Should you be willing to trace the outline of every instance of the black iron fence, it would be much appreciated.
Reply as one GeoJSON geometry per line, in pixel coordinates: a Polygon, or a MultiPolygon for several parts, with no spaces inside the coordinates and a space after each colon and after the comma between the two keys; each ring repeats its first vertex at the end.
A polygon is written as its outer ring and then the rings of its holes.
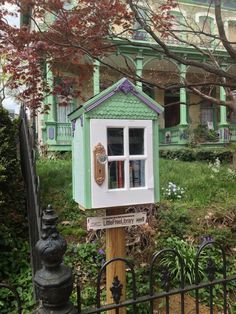
{"type": "Polygon", "coordinates": [[[39,179],[36,173],[36,162],[34,144],[34,140],[33,131],[31,127],[29,127],[28,122],[26,111],[23,105],[20,111],[20,128],[19,132],[20,148],[20,156],[22,173],[24,178],[25,186],[26,190],[27,210],[29,226],[29,232],[31,252],[31,262],[32,266],[33,274],[41,267],[41,262],[35,250],[35,246],[40,237],[41,221],[41,215],[39,203],[39,179]]]}
{"type": "Polygon", "coordinates": [[[192,272],[194,283],[190,285],[186,284],[186,276],[185,261],[175,249],[164,249],[153,256],[149,269],[149,290],[147,294],[137,296],[137,288],[135,272],[133,265],[129,260],[121,258],[116,258],[106,262],[102,267],[98,276],[97,285],[97,295],[96,293],[97,303],[95,308],[85,310],[81,310],[81,303],[79,296],[78,311],[79,314],[103,313],[110,310],[115,309],[115,313],[118,314],[121,308],[129,309],[128,313],[156,313],[167,314],[171,313],[184,314],[199,314],[204,313],[232,314],[236,313],[236,307],[234,307],[234,300],[230,300],[230,294],[233,294],[236,287],[236,275],[227,276],[227,262],[225,253],[221,246],[210,239],[205,239],[198,251],[196,255],[192,272]],[[115,304],[101,305],[101,297],[102,275],[108,265],[122,260],[130,270],[132,275],[132,298],[120,303],[122,292],[122,282],[121,284],[118,277],[114,278],[113,284],[110,288],[113,298],[115,304]],[[171,258],[176,261],[179,266],[178,270],[175,271],[179,273],[179,285],[177,288],[172,286],[173,277],[174,275],[171,269],[171,258]],[[214,251],[216,251],[220,254],[221,262],[217,265],[214,260],[215,256],[214,251]],[[159,287],[154,283],[159,277],[159,287]],[[146,306],[139,309],[139,304],[145,304],[146,306]],[[207,305],[203,305],[204,300],[207,305]],[[165,260],[165,264],[161,261],[165,260]]]}
{"type": "MultiPolygon", "coordinates": [[[[137,283],[135,269],[132,262],[128,259],[118,257],[108,261],[102,266],[96,281],[96,304],[92,308],[84,309],[82,300],[80,283],[77,284],[77,306],[71,304],[69,300],[73,289],[73,278],[71,268],[63,264],[63,257],[66,250],[66,243],[56,229],[57,216],[51,206],[47,207],[42,218],[42,236],[35,247],[44,267],[37,271],[34,280],[39,297],[41,301],[36,313],[71,314],[114,313],[125,313],[120,309],[125,308],[127,313],[156,314],[222,314],[236,314],[234,295],[236,286],[236,275],[229,275],[229,265],[223,248],[210,238],[205,238],[203,242],[199,247],[191,267],[176,249],[166,249],[154,254],[150,264],[147,268],[148,276],[148,287],[146,293],[138,294],[139,286],[146,282],[137,283]],[[108,304],[103,300],[102,293],[105,283],[105,276],[107,265],[119,262],[125,263],[131,275],[131,285],[128,299],[121,301],[123,286],[118,277],[115,277],[109,292],[112,296],[114,303],[108,304]]],[[[22,313],[19,297],[15,290],[9,287],[14,294],[18,304],[18,314],[22,313]]],[[[1,284],[0,288],[7,288],[1,284]]]]}
{"type": "MultiPolygon", "coordinates": [[[[125,309],[127,313],[156,314],[201,314],[205,313],[216,314],[235,314],[236,310],[234,296],[236,289],[236,275],[231,274],[225,252],[221,246],[209,238],[205,238],[190,266],[186,259],[175,249],[166,249],[154,254],[150,264],[147,268],[148,277],[147,282],[138,283],[134,265],[130,260],[118,257],[108,261],[102,266],[96,281],[96,304],[92,307],[85,310],[81,296],[82,288],[79,283],[74,287],[72,269],[62,263],[66,248],[66,243],[56,229],[57,216],[50,205],[42,216],[39,205],[39,182],[35,168],[35,154],[32,134],[28,125],[26,113],[22,106],[20,114],[20,149],[22,170],[26,186],[32,264],[35,286],[41,305],[34,311],[39,314],[44,313],[62,314],[123,313],[121,309],[125,309]],[[113,304],[105,304],[102,291],[104,290],[107,266],[117,262],[125,264],[131,275],[131,286],[127,292],[127,297],[123,302],[122,297],[124,287],[119,278],[115,277],[113,283],[108,292],[112,294],[113,304]],[[69,299],[75,287],[77,291],[77,305],[70,304],[69,299]],[[147,291],[139,295],[139,285],[148,285],[147,291]]],[[[0,289],[8,289],[11,293],[10,298],[16,299],[16,309],[14,313],[22,314],[22,308],[19,295],[15,288],[6,284],[2,283],[0,289]]]]}

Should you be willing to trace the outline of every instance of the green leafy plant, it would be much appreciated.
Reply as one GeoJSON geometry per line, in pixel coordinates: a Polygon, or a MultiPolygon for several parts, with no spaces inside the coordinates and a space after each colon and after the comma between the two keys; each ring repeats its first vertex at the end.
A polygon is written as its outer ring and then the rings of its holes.
{"type": "MultiPolygon", "coordinates": [[[[0,216],[0,245],[1,249],[0,260],[0,275],[1,281],[7,282],[17,287],[23,304],[24,313],[32,313],[33,296],[32,293],[32,278],[30,264],[30,259],[28,239],[28,231],[26,207],[25,205],[23,181],[21,174],[20,164],[17,152],[18,130],[18,121],[11,121],[6,110],[0,107],[0,205],[1,209],[0,216]]],[[[15,302],[6,289],[0,289],[0,296],[1,301],[0,306],[0,313],[16,313],[15,302]]]]}
{"type": "Polygon", "coordinates": [[[206,125],[197,125],[199,126],[195,129],[193,131],[195,139],[198,142],[207,142],[207,141],[211,142],[215,142],[219,140],[219,138],[218,133],[214,130],[208,129],[206,125]]]}
{"type": "Polygon", "coordinates": [[[163,158],[175,160],[186,161],[192,162],[195,161],[203,161],[214,162],[216,158],[220,158],[218,159],[223,163],[228,163],[232,162],[233,158],[233,151],[232,149],[222,148],[218,149],[200,148],[186,148],[182,149],[160,149],[160,156],[163,158]]]}
{"type": "MultiPolygon", "coordinates": [[[[223,261],[221,249],[217,246],[208,246],[203,250],[199,256],[198,269],[198,277],[196,278],[195,268],[196,264],[196,258],[199,247],[193,245],[188,243],[188,242],[176,237],[171,237],[166,240],[166,247],[171,248],[177,252],[182,258],[184,271],[184,277],[185,285],[191,285],[195,283],[198,278],[198,282],[207,282],[212,279],[210,270],[208,270],[208,266],[210,261],[214,262],[215,271],[213,279],[223,279],[223,275],[222,271],[223,267],[223,261]]],[[[170,281],[171,287],[177,287],[180,285],[181,275],[181,264],[178,256],[171,253],[163,255],[160,261],[160,267],[166,267],[170,275],[170,281]]],[[[223,307],[223,285],[215,285],[213,289],[214,302],[218,309],[223,307]]],[[[199,295],[200,301],[204,304],[209,305],[209,289],[199,289],[199,295]]],[[[233,261],[230,258],[227,264],[227,276],[236,271],[233,261]]],[[[228,290],[233,291],[234,287],[233,282],[228,286],[228,290]]],[[[194,297],[194,293],[191,295],[194,297]]]]}

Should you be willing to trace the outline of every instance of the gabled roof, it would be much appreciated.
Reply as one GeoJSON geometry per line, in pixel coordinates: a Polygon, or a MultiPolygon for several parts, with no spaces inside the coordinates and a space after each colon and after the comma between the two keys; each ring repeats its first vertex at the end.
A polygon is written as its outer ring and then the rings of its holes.
{"type": "Polygon", "coordinates": [[[69,114],[68,116],[70,120],[74,120],[80,116],[84,113],[89,112],[94,109],[99,107],[104,102],[110,98],[117,93],[123,92],[122,93],[126,94],[130,93],[136,97],[148,107],[152,110],[159,114],[165,109],[146,94],[139,88],[132,83],[126,78],[122,78],[117,82],[100,93],[92,98],[85,102],[82,107],[78,108],[69,114]]]}

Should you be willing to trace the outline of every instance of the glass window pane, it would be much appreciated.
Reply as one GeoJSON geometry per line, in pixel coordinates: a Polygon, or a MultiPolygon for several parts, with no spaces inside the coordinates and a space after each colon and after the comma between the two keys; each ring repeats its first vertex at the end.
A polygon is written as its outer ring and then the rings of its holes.
{"type": "Polygon", "coordinates": [[[129,154],[132,155],[143,155],[144,153],[144,129],[142,128],[130,128],[129,131],[129,154]]]}
{"type": "Polygon", "coordinates": [[[145,186],[145,160],[132,160],[129,165],[130,173],[129,172],[130,180],[130,188],[135,187],[141,187],[145,186]]]}
{"type": "Polygon", "coordinates": [[[124,188],[124,161],[110,161],[112,162],[108,162],[108,185],[109,189],[115,189],[124,188]]]}
{"type": "Polygon", "coordinates": [[[108,128],[107,131],[107,135],[108,147],[107,151],[109,156],[124,155],[124,151],[123,136],[124,133],[123,128],[108,128]]]}

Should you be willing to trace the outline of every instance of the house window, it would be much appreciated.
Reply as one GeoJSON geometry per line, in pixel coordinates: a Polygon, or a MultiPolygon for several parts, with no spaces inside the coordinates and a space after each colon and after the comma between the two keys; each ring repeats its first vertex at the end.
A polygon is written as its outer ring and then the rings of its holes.
{"type": "MultiPolygon", "coordinates": [[[[170,13],[173,17],[173,20],[171,21],[172,27],[171,25],[170,33],[173,32],[173,34],[177,37],[181,39],[184,39],[185,35],[183,31],[184,29],[184,18],[182,13],[177,11],[170,11],[170,13]],[[182,33],[181,31],[182,29],[182,33]]],[[[170,34],[167,38],[167,41],[174,44],[179,43],[178,39],[176,38],[170,34]]]]}
{"type": "Polygon", "coordinates": [[[165,94],[164,103],[165,109],[164,113],[165,119],[165,128],[172,127],[178,125],[180,122],[180,106],[179,101],[180,103],[180,98],[178,94],[166,93],[165,94]]]}
{"type": "MultiPolygon", "coordinates": [[[[200,16],[199,19],[199,23],[200,33],[202,30],[202,32],[207,34],[209,35],[214,34],[214,18],[209,16],[200,16]]],[[[214,39],[206,35],[202,34],[201,37],[202,43],[203,41],[204,46],[211,46],[213,43],[214,39]]]]}
{"type": "Polygon", "coordinates": [[[202,30],[206,33],[210,33],[210,35],[213,31],[213,25],[214,27],[213,21],[214,23],[213,18],[205,16],[200,16],[199,19],[199,25],[202,30]]]}
{"type": "MultiPolygon", "coordinates": [[[[234,42],[236,42],[236,21],[229,21],[228,24],[228,37],[229,41],[234,42]]],[[[236,44],[231,44],[235,47],[236,45],[236,44]]]]}
{"type": "MultiPolygon", "coordinates": [[[[147,36],[147,34],[145,30],[144,31],[142,27],[137,20],[135,20],[134,25],[134,30],[135,30],[133,34],[133,39],[140,40],[146,40],[147,36]]],[[[136,6],[138,13],[140,17],[144,22],[146,24],[150,23],[149,22],[149,18],[147,8],[139,6],[136,6]]]]}
{"type": "Polygon", "coordinates": [[[64,123],[69,123],[68,114],[70,114],[74,109],[74,95],[75,97],[74,88],[74,83],[72,79],[68,78],[62,78],[64,79],[56,77],[54,81],[54,91],[55,97],[54,95],[54,100],[56,104],[57,114],[57,122],[64,123]]]}
{"type": "Polygon", "coordinates": [[[65,106],[66,105],[61,106],[60,104],[57,104],[57,122],[64,123],[70,123],[70,119],[69,121],[68,116],[74,109],[74,105],[72,101],[71,103],[69,103],[65,106]]]}
{"type": "Polygon", "coordinates": [[[210,129],[214,129],[214,108],[212,104],[210,102],[204,101],[201,105],[201,111],[200,115],[201,125],[205,125],[206,126],[210,129]]]}

